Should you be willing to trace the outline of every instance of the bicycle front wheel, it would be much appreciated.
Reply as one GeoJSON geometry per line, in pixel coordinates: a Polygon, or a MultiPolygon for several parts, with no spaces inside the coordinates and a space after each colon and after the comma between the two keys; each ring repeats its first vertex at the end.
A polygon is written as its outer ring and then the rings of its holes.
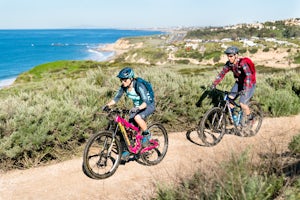
{"type": "Polygon", "coordinates": [[[112,132],[107,131],[103,131],[95,134],[89,139],[84,150],[83,159],[83,170],[86,175],[91,178],[96,179],[102,179],[107,178],[113,175],[117,169],[119,165],[121,158],[121,145],[120,141],[116,138],[113,139],[112,132]]]}
{"type": "Polygon", "coordinates": [[[215,145],[220,142],[225,133],[225,118],[224,114],[221,109],[221,108],[218,107],[214,107],[212,108],[206,112],[201,121],[197,131],[199,137],[203,142],[207,146],[211,146],[215,145]]]}
{"type": "Polygon", "coordinates": [[[158,147],[154,149],[148,151],[141,154],[141,159],[144,161],[143,164],[150,165],[155,165],[161,162],[165,156],[168,148],[168,137],[167,132],[163,125],[162,125],[158,123],[152,123],[148,128],[149,132],[151,133],[151,137],[150,142],[151,144],[151,141],[155,141],[159,143],[158,147]]]}

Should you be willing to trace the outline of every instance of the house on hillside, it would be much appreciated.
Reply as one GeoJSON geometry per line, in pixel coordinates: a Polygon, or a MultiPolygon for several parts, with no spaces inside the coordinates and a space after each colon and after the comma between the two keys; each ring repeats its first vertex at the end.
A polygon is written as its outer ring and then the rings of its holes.
{"type": "Polygon", "coordinates": [[[242,42],[245,47],[249,46],[247,47],[253,47],[258,45],[251,40],[245,39],[239,41],[242,42]]]}
{"type": "Polygon", "coordinates": [[[230,38],[225,38],[221,39],[221,42],[231,42],[233,40],[230,38]]]}

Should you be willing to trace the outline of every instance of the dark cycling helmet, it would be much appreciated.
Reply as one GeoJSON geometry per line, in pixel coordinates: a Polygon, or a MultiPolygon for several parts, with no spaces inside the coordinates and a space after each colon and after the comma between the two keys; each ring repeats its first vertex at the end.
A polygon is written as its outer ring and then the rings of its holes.
{"type": "Polygon", "coordinates": [[[235,46],[230,46],[232,47],[228,47],[224,52],[226,54],[238,54],[239,53],[239,49],[235,46]]]}
{"type": "Polygon", "coordinates": [[[122,69],[117,76],[117,77],[122,79],[133,78],[134,76],[134,72],[131,68],[127,67],[126,67],[122,69]]]}

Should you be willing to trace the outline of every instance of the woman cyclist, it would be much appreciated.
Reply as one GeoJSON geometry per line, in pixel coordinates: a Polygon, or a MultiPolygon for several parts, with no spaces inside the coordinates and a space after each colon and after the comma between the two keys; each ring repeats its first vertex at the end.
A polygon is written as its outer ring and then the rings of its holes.
{"type": "MultiPolygon", "coordinates": [[[[133,101],[134,107],[130,111],[129,122],[135,123],[139,126],[142,131],[143,138],[142,141],[142,146],[145,147],[149,144],[149,140],[151,136],[148,130],[147,124],[145,119],[155,111],[155,104],[154,99],[150,96],[148,91],[144,84],[139,84],[134,77],[134,72],[130,67],[126,67],[121,70],[117,76],[121,80],[121,85],[117,93],[114,98],[109,102],[108,102],[104,108],[105,109],[117,103],[120,99],[124,93],[133,101]],[[136,88],[136,84],[138,84],[137,86],[136,88]]],[[[126,161],[128,160],[130,153],[125,150],[122,154],[122,159],[126,161]]]]}

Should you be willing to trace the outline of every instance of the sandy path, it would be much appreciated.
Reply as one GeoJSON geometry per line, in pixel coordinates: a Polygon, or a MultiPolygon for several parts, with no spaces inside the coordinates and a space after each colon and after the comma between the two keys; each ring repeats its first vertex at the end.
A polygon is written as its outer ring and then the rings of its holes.
{"type": "Polygon", "coordinates": [[[251,147],[253,155],[276,149],[277,153],[284,153],[287,149],[287,145],[293,136],[300,133],[300,115],[291,117],[273,118],[268,118],[263,121],[263,125],[258,135],[248,138],[244,138],[232,135],[225,135],[221,142],[217,145],[213,147],[204,147],[193,131],[190,135],[193,143],[187,139],[185,132],[175,133],[169,134],[169,148],[166,157],[160,164],[151,167],[141,165],[135,162],[130,162],[125,165],[121,165],[113,176],[104,180],[93,180],[85,176],[81,169],[82,159],[78,158],[57,164],[25,170],[16,170],[0,174],[0,200],[9,200],[61,199],[68,200],[81,199],[140,199],[149,195],[154,194],[155,185],[160,184],[169,184],[175,181],[178,176],[188,176],[198,168],[203,168],[208,169],[207,166],[211,166],[222,160],[229,158],[232,152],[241,152],[245,149],[251,147]]]}

